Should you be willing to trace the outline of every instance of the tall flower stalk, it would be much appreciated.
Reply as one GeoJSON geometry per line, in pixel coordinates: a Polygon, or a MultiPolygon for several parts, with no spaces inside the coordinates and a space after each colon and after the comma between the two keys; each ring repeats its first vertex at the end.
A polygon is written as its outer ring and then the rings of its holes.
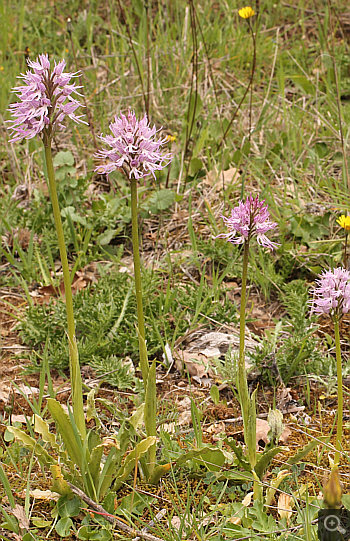
{"type": "Polygon", "coordinates": [[[9,121],[8,129],[12,130],[10,143],[38,136],[42,141],[44,146],[49,188],[55,223],[64,279],[65,295],[69,348],[69,361],[72,391],[73,413],[76,424],[83,439],[85,439],[86,433],[83,405],[82,386],[78,352],[75,334],[75,327],[70,273],[58,200],[51,148],[52,139],[55,133],[65,128],[63,121],[67,114],[73,121],[86,123],[81,116],[75,116],[75,110],[82,104],[71,96],[78,93],[78,88],[74,83],[70,83],[72,77],[78,77],[77,73],[73,74],[63,72],[66,64],[64,60],[55,65],[52,69],[47,55],[39,55],[36,61],[27,60],[27,64],[33,71],[27,71],[25,75],[20,75],[25,84],[12,89],[20,100],[8,106],[14,118],[9,121]]]}
{"type": "Polygon", "coordinates": [[[317,286],[313,291],[314,297],[312,304],[312,311],[318,314],[323,314],[329,316],[332,320],[334,324],[336,351],[337,381],[338,407],[337,410],[337,428],[334,465],[336,467],[339,465],[342,441],[343,429],[343,397],[342,366],[339,324],[344,315],[350,311],[350,272],[345,269],[340,267],[332,270],[328,270],[321,274],[316,282],[317,286]]]}
{"type": "MultiPolygon", "coordinates": [[[[115,116],[114,122],[109,125],[112,135],[100,136],[101,141],[110,147],[97,152],[96,157],[105,160],[109,160],[107,164],[98,166],[95,171],[108,174],[117,169],[122,170],[130,182],[131,196],[133,256],[134,264],[135,290],[136,295],[140,364],[146,394],[145,415],[145,423],[147,436],[156,436],[156,406],[155,364],[150,369],[147,355],[142,292],[140,252],[139,247],[138,212],[137,181],[151,174],[155,177],[155,170],[162,170],[171,160],[171,155],[162,152],[162,147],[169,139],[156,138],[156,127],[150,128],[146,114],[141,120],[137,120],[134,112],[129,110],[127,116],[121,113],[119,117],[115,116]]],[[[154,471],[156,449],[155,445],[150,449],[148,462],[149,476],[154,471]]]]}
{"type": "MultiPolygon", "coordinates": [[[[244,431],[244,435],[249,461],[253,471],[256,464],[256,415],[255,392],[250,397],[247,382],[245,360],[245,337],[246,315],[246,293],[250,243],[253,237],[257,237],[257,242],[262,246],[271,249],[276,248],[278,245],[267,238],[266,233],[270,230],[275,228],[277,224],[271,221],[267,205],[264,205],[265,200],[259,202],[259,197],[254,198],[250,195],[245,202],[240,201],[237,207],[233,208],[229,217],[221,216],[229,231],[228,233],[224,233],[218,236],[234,244],[243,244],[243,262],[241,292],[240,319],[240,330],[239,353],[237,372],[237,384],[238,394],[242,412],[244,431]]],[[[256,499],[260,491],[258,478],[254,484],[254,492],[256,499]]]]}

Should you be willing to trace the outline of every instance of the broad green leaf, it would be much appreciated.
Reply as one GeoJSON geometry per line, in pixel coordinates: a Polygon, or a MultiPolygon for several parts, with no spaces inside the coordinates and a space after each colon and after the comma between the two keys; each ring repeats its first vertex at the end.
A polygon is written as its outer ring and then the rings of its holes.
{"type": "Polygon", "coordinates": [[[126,458],[124,463],[118,472],[113,488],[114,491],[117,491],[118,489],[126,480],[135,466],[136,456],[140,459],[149,449],[153,445],[155,445],[156,441],[156,436],[150,436],[140,442],[135,448],[126,458]]]}
{"type": "MultiPolygon", "coordinates": [[[[68,484],[63,477],[60,465],[56,464],[57,465],[52,465],[50,468],[53,480],[52,485],[52,490],[57,493],[63,495],[72,495],[72,492],[68,484]]],[[[72,474],[74,473],[73,471],[72,474]]]]}
{"type": "Polygon", "coordinates": [[[52,523],[52,520],[44,520],[43,518],[39,517],[31,517],[31,521],[34,525],[35,526],[39,528],[45,528],[49,527],[52,523]]]}
{"type": "Polygon", "coordinates": [[[59,151],[53,159],[53,165],[56,167],[65,166],[63,165],[73,166],[74,164],[74,158],[73,154],[69,151],[59,151]]]}
{"type": "Polygon", "coordinates": [[[49,426],[47,422],[42,419],[39,415],[34,415],[34,428],[35,432],[39,433],[44,441],[50,444],[53,449],[58,452],[59,446],[57,443],[55,434],[51,433],[49,430],[49,426]]]}
{"type": "Polygon", "coordinates": [[[80,527],[77,533],[77,538],[81,540],[92,541],[109,541],[112,537],[112,533],[105,528],[100,526],[99,525],[98,530],[94,530],[91,526],[85,526],[80,527]]]}
{"type": "Polygon", "coordinates": [[[78,515],[80,511],[81,503],[80,499],[76,496],[70,499],[65,495],[58,500],[57,505],[58,511],[61,518],[70,517],[74,517],[78,515]]]}
{"type": "Polygon", "coordinates": [[[163,189],[153,193],[149,199],[148,199],[147,203],[149,207],[154,206],[157,211],[165,210],[169,208],[175,200],[175,194],[173,190],[167,189],[163,189]]]}
{"type": "Polygon", "coordinates": [[[64,517],[66,518],[61,518],[57,523],[56,522],[55,529],[57,533],[60,537],[67,537],[70,533],[70,532],[73,527],[73,522],[71,518],[69,517],[64,517]]]}
{"type": "Polygon", "coordinates": [[[288,459],[284,466],[286,468],[293,465],[298,463],[310,452],[321,443],[328,441],[328,437],[324,436],[320,436],[316,440],[312,440],[293,456],[288,459]]]}
{"type": "Polygon", "coordinates": [[[246,458],[243,452],[243,449],[241,445],[237,443],[235,439],[231,437],[225,439],[225,443],[230,446],[230,447],[234,452],[237,458],[240,467],[243,467],[245,470],[250,472],[252,468],[251,467],[249,462],[246,458]]]}
{"type": "Polygon", "coordinates": [[[161,478],[169,472],[171,468],[171,464],[169,462],[168,464],[162,465],[157,466],[150,477],[149,482],[150,484],[157,485],[161,478]]]}
{"type": "Polygon", "coordinates": [[[130,418],[129,421],[130,423],[134,428],[136,430],[141,426],[144,421],[144,419],[145,403],[142,403],[136,410],[130,418]]]}
{"type": "Polygon", "coordinates": [[[103,455],[104,447],[101,443],[101,445],[97,446],[94,447],[91,452],[91,459],[88,465],[88,469],[92,478],[95,488],[98,486],[101,471],[100,466],[102,457],[103,455]]]}
{"type": "Polygon", "coordinates": [[[199,158],[195,157],[194,156],[191,160],[189,170],[189,174],[192,178],[193,177],[201,170],[203,166],[202,162],[199,158]]]}
{"type": "Polygon", "coordinates": [[[47,451],[33,438],[20,429],[13,427],[7,427],[8,430],[28,448],[33,452],[40,462],[46,466],[49,466],[53,464],[57,464],[53,457],[51,457],[47,451]]]}
{"type": "Polygon", "coordinates": [[[77,442],[69,416],[64,410],[59,402],[54,399],[49,398],[47,402],[50,413],[54,419],[58,430],[62,438],[70,458],[81,470],[83,469],[82,442],[83,441],[77,442]]]}
{"type": "Polygon", "coordinates": [[[101,472],[99,480],[99,485],[97,489],[97,493],[100,500],[104,498],[107,491],[111,485],[116,476],[117,471],[121,461],[121,455],[120,451],[113,446],[109,453],[106,461],[101,472]]]}
{"type": "Polygon", "coordinates": [[[259,479],[261,479],[271,463],[274,457],[284,449],[281,447],[275,447],[263,453],[261,457],[257,462],[254,469],[259,479]]]}
{"type": "Polygon", "coordinates": [[[211,386],[210,391],[210,396],[212,399],[215,405],[218,405],[220,400],[220,396],[218,387],[215,384],[211,386]]]}

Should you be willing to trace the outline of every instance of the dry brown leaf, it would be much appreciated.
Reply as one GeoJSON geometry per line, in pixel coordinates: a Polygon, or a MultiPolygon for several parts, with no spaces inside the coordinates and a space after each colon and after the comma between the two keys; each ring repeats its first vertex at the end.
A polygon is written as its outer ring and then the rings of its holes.
{"type": "Polygon", "coordinates": [[[220,422],[212,424],[204,430],[202,431],[204,432],[211,435],[219,434],[220,433],[225,432],[225,423],[223,422],[220,422]]]}
{"type": "Polygon", "coordinates": [[[250,492],[246,494],[246,495],[242,501],[242,505],[246,507],[249,507],[251,503],[254,492],[250,492]]]}
{"type": "MultiPolygon", "coordinates": [[[[30,495],[31,497],[37,499],[35,500],[52,501],[52,500],[56,501],[60,498],[60,494],[59,494],[50,490],[45,490],[35,489],[30,491],[30,495]]],[[[16,494],[17,496],[24,499],[26,496],[26,490],[24,490],[16,494]]]]}
{"type": "Polygon", "coordinates": [[[287,518],[287,524],[289,520],[292,515],[292,498],[289,494],[281,493],[278,498],[278,502],[277,505],[278,509],[278,513],[281,518],[287,518]]]}
{"type": "Polygon", "coordinates": [[[29,530],[30,524],[30,522],[25,513],[25,510],[23,506],[16,504],[14,508],[12,510],[13,515],[17,518],[20,529],[22,529],[29,530]]]}
{"type": "MultiPolygon", "coordinates": [[[[268,422],[262,419],[257,418],[256,423],[256,442],[258,447],[258,444],[261,439],[266,445],[269,441],[268,437],[268,433],[270,429],[268,422]]],[[[291,435],[291,431],[288,427],[284,427],[283,431],[279,439],[279,443],[286,444],[290,435],[291,435]]]]}
{"type": "Polygon", "coordinates": [[[240,177],[240,174],[236,167],[232,167],[225,171],[219,171],[215,169],[209,172],[207,176],[203,179],[203,183],[209,186],[215,185],[217,191],[222,191],[223,187],[227,187],[233,184],[238,181],[240,177]]]}
{"type": "Polygon", "coordinates": [[[195,376],[201,378],[208,374],[209,366],[209,361],[207,357],[202,354],[198,353],[191,353],[187,351],[183,351],[179,352],[176,352],[175,362],[177,369],[181,371],[184,364],[191,377],[195,376]]]}
{"type": "Polygon", "coordinates": [[[191,423],[192,422],[191,411],[189,410],[184,410],[186,411],[182,411],[179,415],[177,424],[180,426],[187,425],[191,423]]]}
{"type": "Polygon", "coordinates": [[[11,416],[11,420],[12,424],[14,422],[26,423],[26,418],[25,416],[21,414],[15,415],[12,414],[11,416]]]}

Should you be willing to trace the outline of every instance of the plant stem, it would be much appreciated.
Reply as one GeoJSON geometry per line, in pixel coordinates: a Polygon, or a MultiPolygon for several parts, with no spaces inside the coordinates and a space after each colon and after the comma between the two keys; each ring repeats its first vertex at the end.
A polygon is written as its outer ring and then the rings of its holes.
{"type": "Polygon", "coordinates": [[[342,387],[343,383],[342,378],[342,368],[341,351],[340,344],[339,325],[339,321],[335,321],[334,324],[336,351],[337,377],[337,390],[338,397],[337,420],[337,428],[336,443],[335,448],[336,448],[334,464],[337,466],[339,465],[341,447],[343,428],[343,391],[342,387]]]}
{"type": "Polygon", "coordinates": [[[65,294],[65,299],[67,316],[69,349],[69,356],[70,374],[72,390],[73,414],[77,426],[84,441],[86,435],[86,431],[83,406],[82,384],[77,345],[75,335],[75,328],[71,282],[70,274],[65,243],[57,192],[51,149],[51,139],[47,138],[44,143],[45,154],[50,194],[54,217],[62,266],[65,294]]]}
{"type": "Polygon", "coordinates": [[[137,184],[137,180],[133,177],[131,180],[131,201],[132,223],[132,234],[133,254],[134,266],[135,288],[136,297],[139,340],[140,365],[145,388],[146,388],[147,384],[149,367],[147,357],[144,352],[145,348],[144,346],[145,342],[145,333],[143,309],[142,290],[140,263],[139,243],[138,222],[137,184]]]}
{"type": "Polygon", "coordinates": [[[246,296],[247,276],[248,268],[249,246],[249,240],[244,241],[243,267],[241,291],[240,320],[240,331],[239,352],[238,371],[237,375],[238,391],[242,412],[244,431],[246,431],[248,427],[249,405],[249,394],[246,376],[245,361],[245,327],[246,305],[246,296]]]}

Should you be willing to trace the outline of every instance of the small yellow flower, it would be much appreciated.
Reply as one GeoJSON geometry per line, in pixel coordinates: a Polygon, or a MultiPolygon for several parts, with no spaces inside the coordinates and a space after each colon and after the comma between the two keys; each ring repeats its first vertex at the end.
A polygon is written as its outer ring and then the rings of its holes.
{"type": "Polygon", "coordinates": [[[338,224],[347,231],[350,231],[350,216],[348,216],[342,215],[337,221],[338,224]]]}
{"type": "Polygon", "coordinates": [[[0,71],[4,71],[4,67],[2,66],[0,66],[0,71]]]}
{"type": "Polygon", "coordinates": [[[251,7],[247,6],[248,7],[241,8],[238,13],[239,13],[239,16],[245,19],[251,18],[251,17],[255,15],[255,13],[253,9],[251,7]]]}
{"type": "Polygon", "coordinates": [[[175,142],[176,140],[176,136],[172,135],[167,135],[166,137],[167,141],[171,142],[175,142]]]}

